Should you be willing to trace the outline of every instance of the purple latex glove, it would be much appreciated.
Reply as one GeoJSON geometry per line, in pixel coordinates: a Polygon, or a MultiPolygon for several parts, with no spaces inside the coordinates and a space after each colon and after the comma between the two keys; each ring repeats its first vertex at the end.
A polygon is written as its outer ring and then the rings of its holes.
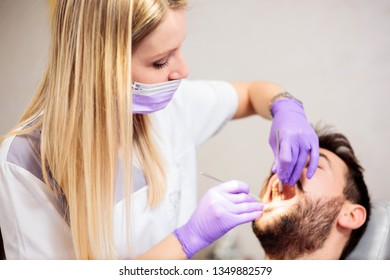
{"type": "Polygon", "coordinates": [[[173,232],[180,242],[188,258],[190,258],[198,251],[209,245],[233,228],[241,224],[249,222],[259,218],[262,214],[263,204],[255,200],[249,193],[249,187],[246,183],[238,181],[229,181],[208,190],[201,200],[198,207],[193,214],[187,223],[173,232]]]}
{"type": "Polygon", "coordinates": [[[302,173],[305,167],[308,156],[310,153],[310,160],[306,175],[310,179],[314,174],[318,165],[319,155],[319,140],[313,128],[307,121],[302,104],[296,100],[288,98],[283,98],[272,103],[271,110],[273,118],[269,141],[273,151],[275,159],[272,170],[284,184],[295,185],[302,173]],[[278,150],[276,138],[277,129],[279,132],[279,137],[280,153],[278,159],[278,150]]]}

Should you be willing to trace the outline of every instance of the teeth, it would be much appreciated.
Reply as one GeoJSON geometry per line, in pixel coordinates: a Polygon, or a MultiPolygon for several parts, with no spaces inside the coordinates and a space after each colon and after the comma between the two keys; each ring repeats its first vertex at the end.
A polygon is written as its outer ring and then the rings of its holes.
{"type": "Polygon", "coordinates": [[[282,200],[281,194],[279,192],[279,179],[277,179],[273,182],[271,192],[272,190],[272,201],[282,200]]]}

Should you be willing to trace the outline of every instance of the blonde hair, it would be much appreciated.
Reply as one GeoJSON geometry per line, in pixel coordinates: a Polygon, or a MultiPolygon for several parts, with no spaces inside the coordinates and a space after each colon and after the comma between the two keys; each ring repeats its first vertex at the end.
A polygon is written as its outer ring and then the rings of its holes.
{"type": "Polygon", "coordinates": [[[8,134],[21,135],[41,127],[41,165],[45,183],[56,193],[65,197],[68,206],[65,215],[69,220],[75,252],[78,259],[117,258],[114,239],[114,210],[118,165],[118,160],[122,162],[123,187],[126,201],[126,221],[129,226],[130,199],[132,192],[132,162],[133,152],[137,155],[149,186],[149,205],[156,206],[164,195],[166,182],[163,165],[152,139],[148,115],[132,115],[131,80],[131,52],[161,21],[170,8],[183,8],[186,4],[186,0],[95,0],[91,1],[73,0],[56,1],[52,17],[52,36],[49,63],[39,88],[17,125],[22,128],[34,120],[38,120],[34,125],[19,131],[15,130],[8,134]]]}

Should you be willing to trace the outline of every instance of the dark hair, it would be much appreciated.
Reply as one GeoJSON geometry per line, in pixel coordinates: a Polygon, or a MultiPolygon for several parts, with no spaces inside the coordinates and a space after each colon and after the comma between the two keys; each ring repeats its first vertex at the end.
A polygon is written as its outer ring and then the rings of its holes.
{"type": "Polygon", "coordinates": [[[345,246],[339,259],[344,259],[351,253],[358,243],[366,229],[369,218],[370,218],[371,208],[370,198],[363,174],[364,170],[360,164],[349,141],[343,134],[333,131],[330,126],[316,126],[315,130],[319,138],[319,147],[331,151],[341,159],[346,165],[348,169],[346,176],[346,185],[343,192],[346,199],[353,203],[361,205],[366,209],[367,217],[365,223],[360,227],[352,231],[349,241],[345,246]]]}

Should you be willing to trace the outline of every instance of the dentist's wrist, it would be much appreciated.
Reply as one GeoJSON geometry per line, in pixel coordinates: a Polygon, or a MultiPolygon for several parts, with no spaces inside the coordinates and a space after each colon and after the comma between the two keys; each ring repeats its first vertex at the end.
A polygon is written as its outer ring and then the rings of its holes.
{"type": "Polygon", "coordinates": [[[271,99],[269,109],[270,114],[272,117],[273,119],[276,110],[275,108],[277,104],[278,103],[285,103],[283,102],[278,102],[284,99],[286,100],[284,101],[290,101],[293,103],[294,103],[303,109],[303,103],[299,100],[286,91],[287,92],[282,92],[276,95],[271,99]]]}

